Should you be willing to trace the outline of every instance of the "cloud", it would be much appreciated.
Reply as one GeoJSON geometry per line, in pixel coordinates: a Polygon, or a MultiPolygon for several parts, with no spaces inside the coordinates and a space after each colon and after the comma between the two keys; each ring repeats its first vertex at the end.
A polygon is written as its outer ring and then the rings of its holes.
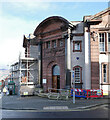
{"type": "Polygon", "coordinates": [[[2,8],[6,10],[3,11],[8,10],[10,11],[11,9],[11,14],[14,12],[21,12],[22,15],[22,12],[29,12],[29,14],[32,12],[36,12],[46,10],[50,7],[50,3],[46,2],[47,3],[43,2],[30,2],[32,1],[25,2],[21,1],[23,2],[2,2],[2,8]]]}
{"type": "MultiPolygon", "coordinates": [[[[35,17],[37,16],[33,13],[35,13],[39,14],[39,11],[42,10],[46,11],[49,7],[50,4],[49,3],[33,2],[30,1],[26,2],[12,2],[2,1],[0,5],[0,29],[0,53],[1,57],[0,61],[0,65],[5,65],[9,64],[18,59],[19,55],[19,51],[24,52],[24,50],[22,46],[23,44],[23,35],[25,34],[27,35],[34,32],[34,31],[37,26],[41,21],[38,19],[34,18],[35,17]],[[34,19],[32,19],[33,17],[34,19]],[[29,16],[26,16],[27,15],[29,16]],[[22,17],[23,16],[25,17],[22,17]]],[[[39,18],[38,15],[37,18],[39,18]]]]}
{"type": "Polygon", "coordinates": [[[1,54],[0,64],[9,64],[13,61],[17,59],[18,59],[19,54],[20,50],[22,52],[24,52],[24,50],[22,46],[23,42],[23,36],[24,34],[28,35],[29,33],[33,33],[34,31],[34,30],[39,23],[39,21],[28,21],[20,19],[15,17],[11,17],[11,20],[10,18],[5,16],[0,19],[0,23],[1,23],[0,25],[2,29],[1,28],[0,35],[1,33],[0,40],[0,56],[1,54]]]}
{"type": "Polygon", "coordinates": [[[23,19],[27,19],[28,21],[31,20],[31,21],[37,18],[38,19],[40,19],[39,15],[40,16],[42,12],[43,15],[48,12],[48,9],[50,12],[51,8],[51,3],[45,2],[47,3],[41,2],[31,2],[27,1],[29,2],[0,2],[3,4],[0,4],[1,6],[1,12],[2,10],[1,14],[4,16],[14,17],[12,16],[17,17],[21,19],[21,18],[23,19]]]}
{"type": "Polygon", "coordinates": [[[14,2],[10,3],[12,7],[17,8],[15,9],[20,9],[28,11],[31,10],[31,11],[34,10],[44,10],[48,9],[50,4],[49,3],[37,2],[19,2],[21,3],[17,2],[14,2]]]}
{"type": "MultiPolygon", "coordinates": [[[[108,0],[76,0],[78,1],[74,0],[16,0],[16,2],[108,2],[108,0]]],[[[1,0],[1,2],[15,2],[15,0],[1,0]]]]}

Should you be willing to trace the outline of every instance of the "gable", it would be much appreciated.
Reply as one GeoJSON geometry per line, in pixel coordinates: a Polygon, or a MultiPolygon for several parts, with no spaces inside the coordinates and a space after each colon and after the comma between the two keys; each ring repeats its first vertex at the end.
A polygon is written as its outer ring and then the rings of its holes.
{"type": "Polygon", "coordinates": [[[65,19],[59,16],[54,16],[50,17],[41,22],[37,27],[34,32],[34,35],[37,36],[37,35],[52,31],[59,29],[62,29],[63,27],[67,28],[64,26],[69,26],[71,23],[65,19]]]}

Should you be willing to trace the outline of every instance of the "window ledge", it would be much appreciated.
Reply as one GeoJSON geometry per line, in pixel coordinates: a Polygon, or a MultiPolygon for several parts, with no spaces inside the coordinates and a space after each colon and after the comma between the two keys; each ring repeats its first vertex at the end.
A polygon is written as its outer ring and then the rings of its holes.
{"type": "Polygon", "coordinates": [[[100,54],[106,54],[108,52],[100,52],[100,54]]]}
{"type": "Polygon", "coordinates": [[[110,85],[110,83],[101,83],[101,85],[110,85]]]}
{"type": "Polygon", "coordinates": [[[73,52],[83,52],[80,50],[73,50],[73,52]]]}
{"type": "Polygon", "coordinates": [[[75,84],[84,84],[81,82],[75,82],[75,84]]]}

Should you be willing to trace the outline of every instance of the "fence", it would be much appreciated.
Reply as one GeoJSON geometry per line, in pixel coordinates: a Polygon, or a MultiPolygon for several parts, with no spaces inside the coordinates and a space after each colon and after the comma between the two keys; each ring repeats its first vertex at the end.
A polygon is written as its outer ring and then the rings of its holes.
{"type": "MultiPolygon", "coordinates": [[[[101,89],[88,89],[86,90],[82,89],[74,89],[75,91],[75,97],[85,98],[89,99],[87,98],[102,98],[103,96],[103,90],[101,89]]],[[[71,90],[71,96],[73,96],[73,87],[71,90]]]]}
{"type": "Polygon", "coordinates": [[[48,88],[48,93],[49,91],[48,96],[48,98],[51,99],[58,99],[56,100],[61,99],[66,99],[67,100],[68,99],[70,94],[69,90],[64,89],[60,89],[48,88]]]}

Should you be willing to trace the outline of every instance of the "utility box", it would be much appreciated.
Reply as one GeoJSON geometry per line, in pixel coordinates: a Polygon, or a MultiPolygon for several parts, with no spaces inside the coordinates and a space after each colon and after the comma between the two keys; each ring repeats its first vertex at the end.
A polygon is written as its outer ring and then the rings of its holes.
{"type": "Polygon", "coordinates": [[[9,95],[15,95],[15,85],[14,81],[10,81],[8,84],[9,95]]]}

